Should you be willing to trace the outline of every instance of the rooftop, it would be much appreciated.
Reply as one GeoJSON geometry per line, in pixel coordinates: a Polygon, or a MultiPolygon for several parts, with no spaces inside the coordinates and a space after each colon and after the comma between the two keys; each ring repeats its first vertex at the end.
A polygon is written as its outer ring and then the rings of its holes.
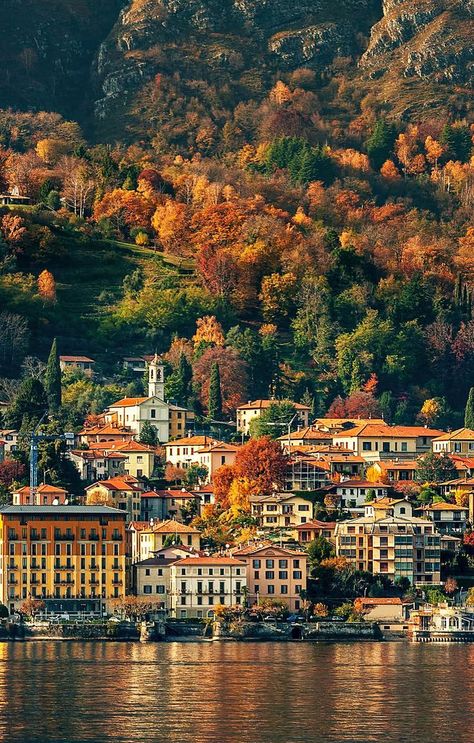
{"type": "Polygon", "coordinates": [[[364,436],[364,437],[385,438],[389,439],[398,438],[440,437],[444,432],[437,429],[431,429],[420,426],[390,426],[387,424],[376,424],[369,422],[341,432],[334,434],[334,438],[342,438],[364,436]]]}
{"type": "Polygon", "coordinates": [[[207,565],[216,566],[214,565],[223,566],[236,566],[241,567],[245,565],[243,562],[233,558],[217,556],[211,556],[207,557],[195,557],[185,558],[178,560],[179,566],[186,565],[207,565]]]}
{"type": "Polygon", "coordinates": [[[442,441],[463,440],[474,441],[474,430],[464,427],[447,433],[441,432],[433,441],[442,441]]]}
{"type": "Polygon", "coordinates": [[[236,410],[252,410],[256,409],[259,410],[266,409],[272,405],[283,403],[287,403],[293,406],[297,410],[304,410],[310,412],[311,408],[308,406],[302,404],[287,400],[263,399],[258,399],[253,401],[249,401],[247,404],[241,405],[236,410]]]}
{"type": "Polygon", "coordinates": [[[71,362],[94,363],[95,363],[95,361],[89,357],[83,356],[63,355],[59,355],[60,361],[71,362]]]}
{"type": "Polygon", "coordinates": [[[196,435],[182,438],[167,442],[164,446],[166,447],[179,446],[195,446],[206,447],[223,444],[218,440],[206,435],[196,435]]]}
{"type": "Polygon", "coordinates": [[[112,507],[95,505],[84,505],[86,506],[71,505],[63,506],[59,505],[55,506],[37,505],[20,505],[16,506],[6,506],[0,508],[0,513],[18,515],[24,514],[67,515],[85,515],[89,514],[106,515],[118,515],[126,517],[126,512],[112,507]]]}

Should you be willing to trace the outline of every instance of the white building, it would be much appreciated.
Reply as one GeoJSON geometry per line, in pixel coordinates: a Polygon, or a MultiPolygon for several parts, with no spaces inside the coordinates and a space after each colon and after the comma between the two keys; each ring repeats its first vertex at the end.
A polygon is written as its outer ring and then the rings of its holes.
{"type": "Polygon", "coordinates": [[[217,605],[232,606],[243,604],[247,588],[247,568],[245,563],[234,558],[216,556],[212,557],[191,557],[180,560],[171,565],[170,574],[170,613],[177,618],[199,618],[212,617],[217,605]]]}

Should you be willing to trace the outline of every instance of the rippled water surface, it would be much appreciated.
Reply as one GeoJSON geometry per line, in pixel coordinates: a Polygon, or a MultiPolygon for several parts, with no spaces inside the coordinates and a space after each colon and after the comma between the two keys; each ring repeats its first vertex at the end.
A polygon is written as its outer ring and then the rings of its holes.
{"type": "Polygon", "coordinates": [[[307,643],[168,643],[160,644],[35,642],[0,645],[0,742],[140,741],[166,743],[317,743],[350,742],[470,743],[474,742],[474,645],[413,645],[406,643],[315,644],[307,643]]]}

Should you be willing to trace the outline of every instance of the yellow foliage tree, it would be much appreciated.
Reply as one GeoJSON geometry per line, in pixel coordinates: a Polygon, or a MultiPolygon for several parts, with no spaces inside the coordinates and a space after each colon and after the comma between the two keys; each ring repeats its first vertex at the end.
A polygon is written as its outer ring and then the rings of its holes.
{"type": "Polygon", "coordinates": [[[469,508],[469,493],[459,489],[454,492],[455,503],[465,508],[469,508]]]}
{"type": "Polygon", "coordinates": [[[431,398],[424,401],[419,416],[418,416],[423,423],[427,425],[432,425],[438,416],[440,412],[440,405],[439,401],[435,398],[431,398]]]}
{"type": "Polygon", "coordinates": [[[215,316],[204,316],[196,321],[197,329],[195,334],[192,339],[195,347],[196,348],[202,344],[217,346],[223,346],[225,341],[224,335],[222,327],[215,316]]]}
{"type": "Polygon", "coordinates": [[[228,498],[229,506],[228,513],[230,518],[235,518],[244,513],[250,514],[250,503],[249,496],[255,494],[255,484],[247,478],[235,478],[230,487],[228,498]]]}
{"type": "Polygon", "coordinates": [[[39,274],[37,282],[38,286],[38,292],[44,300],[52,303],[56,301],[56,283],[54,277],[52,273],[45,269],[39,274]]]}
{"type": "Polygon", "coordinates": [[[271,101],[279,106],[281,106],[291,101],[292,95],[290,88],[286,84],[279,79],[271,91],[269,96],[271,101]]]}
{"type": "Polygon", "coordinates": [[[401,176],[393,161],[389,159],[385,161],[380,170],[381,175],[388,180],[400,180],[401,176]]]}

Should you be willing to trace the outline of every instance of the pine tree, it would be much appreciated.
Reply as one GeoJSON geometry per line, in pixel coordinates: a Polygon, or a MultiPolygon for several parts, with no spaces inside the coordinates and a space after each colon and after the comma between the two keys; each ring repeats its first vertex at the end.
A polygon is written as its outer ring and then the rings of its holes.
{"type": "Polygon", "coordinates": [[[384,163],[390,156],[392,152],[396,134],[395,128],[384,120],[380,118],[376,123],[372,132],[366,143],[367,153],[373,166],[376,170],[380,169],[384,163]]]}
{"type": "Polygon", "coordinates": [[[50,411],[57,411],[61,405],[61,373],[59,357],[56,338],[55,337],[52,344],[45,372],[44,385],[48,400],[50,411]]]}
{"type": "Polygon", "coordinates": [[[465,409],[465,414],[464,423],[465,427],[474,430],[474,387],[471,387],[469,393],[465,409]]]}
{"type": "Polygon", "coordinates": [[[142,427],[139,438],[139,442],[146,445],[151,446],[155,446],[159,443],[157,430],[149,421],[145,421],[142,427]]]}
{"type": "Polygon", "coordinates": [[[212,420],[221,420],[222,416],[222,399],[220,375],[219,366],[217,362],[212,363],[209,387],[208,410],[208,417],[212,420]]]}
{"type": "Polygon", "coordinates": [[[192,379],[192,368],[185,354],[181,353],[178,364],[177,371],[178,385],[180,389],[180,395],[178,399],[179,404],[183,405],[187,405],[188,399],[190,392],[190,387],[192,379]]]}

